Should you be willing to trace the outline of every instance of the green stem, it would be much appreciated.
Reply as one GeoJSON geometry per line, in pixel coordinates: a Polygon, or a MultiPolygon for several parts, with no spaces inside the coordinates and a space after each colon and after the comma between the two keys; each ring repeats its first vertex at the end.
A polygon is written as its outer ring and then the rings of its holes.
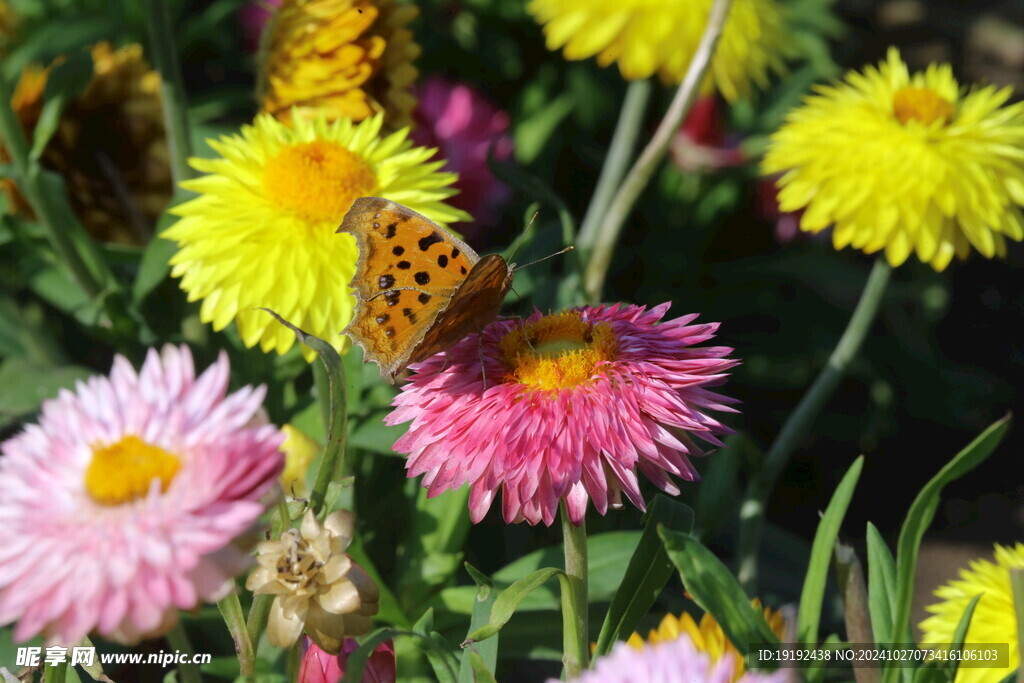
{"type": "Polygon", "coordinates": [[[325,371],[318,373],[322,368],[318,366],[314,368],[314,377],[316,382],[318,397],[325,415],[324,422],[327,427],[328,439],[314,485],[310,494],[310,504],[315,514],[322,519],[325,512],[324,507],[328,487],[332,481],[341,480],[347,440],[347,391],[343,365],[339,359],[336,365],[336,373],[325,371]],[[337,386],[332,378],[337,378],[337,386]]]}
{"type": "Polygon", "coordinates": [[[191,154],[190,134],[184,85],[179,67],[173,34],[174,26],[166,0],[146,0],[147,20],[153,63],[161,78],[161,93],[172,175],[176,186],[192,176],[187,160],[191,154]]]}
{"type": "Polygon", "coordinates": [[[270,610],[275,596],[268,594],[260,594],[254,596],[247,619],[246,626],[248,633],[248,637],[252,647],[254,658],[258,650],[259,645],[263,633],[268,623],[270,610]]]}
{"type": "Polygon", "coordinates": [[[255,654],[253,644],[250,638],[237,591],[232,590],[230,594],[218,602],[218,607],[234,642],[239,662],[240,675],[247,677],[255,674],[255,654]]]}
{"type": "Polygon", "coordinates": [[[67,660],[52,666],[48,665],[44,666],[44,683],[65,683],[68,666],[67,660]]]}
{"type": "Polygon", "coordinates": [[[106,283],[113,283],[113,279],[94,245],[77,220],[68,218],[58,205],[61,200],[43,187],[42,169],[30,159],[30,148],[19,120],[11,104],[12,94],[5,78],[0,77],[0,135],[9,155],[17,186],[29,202],[59,259],[66,266],[75,282],[90,298],[94,298],[104,291],[106,283]]]}
{"type": "MultiPolygon", "coordinates": [[[[1017,627],[1018,653],[1024,653],[1024,569],[1018,568],[1012,568],[1010,572],[1012,590],[1017,627]]],[[[1024,683],[1024,663],[1021,663],[1018,668],[1016,679],[1017,683],[1024,683]]]]}
{"type": "MultiPolygon", "coordinates": [[[[188,654],[190,662],[194,659],[194,651],[180,620],[179,620],[166,635],[169,644],[174,649],[188,654]]],[[[181,663],[177,665],[178,669],[178,680],[182,683],[201,683],[202,679],[199,666],[193,663],[181,663]]]]}
{"type": "Polygon", "coordinates": [[[881,256],[876,261],[857,305],[843,334],[828,361],[796,408],[787,419],[764,459],[761,470],[751,481],[740,509],[740,527],[738,547],[739,570],[738,577],[748,595],[756,595],[757,571],[757,555],[767,499],[792,455],[835,390],[857,354],[876,317],[890,277],[891,268],[881,256]]]}
{"type": "Polygon", "coordinates": [[[651,81],[645,79],[631,82],[627,90],[607,155],[602,166],[599,178],[578,235],[575,246],[580,253],[579,257],[586,263],[596,240],[601,220],[621,183],[631,161],[652,89],[651,81]]]}
{"type": "Polygon", "coordinates": [[[623,226],[639,197],[667,152],[671,142],[692,106],[711,61],[717,42],[725,23],[732,0],[715,0],[710,11],[706,28],[685,76],[655,133],[625,177],[615,196],[609,204],[598,227],[587,263],[584,281],[584,292],[589,302],[596,303],[600,301],[608,269],[623,226]]]}
{"type": "Polygon", "coordinates": [[[573,525],[563,500],[560,508],[567,581],[567,589],[563,590],[561,598],[563,625],[563,661],[566,679],[576,678],[589,667],[588,590],[588,557],[585,519],[579,526],[573,525]]]}

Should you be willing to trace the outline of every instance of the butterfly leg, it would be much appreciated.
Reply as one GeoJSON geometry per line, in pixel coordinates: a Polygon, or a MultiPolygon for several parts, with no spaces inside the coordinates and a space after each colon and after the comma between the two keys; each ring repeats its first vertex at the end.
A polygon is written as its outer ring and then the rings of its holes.
{"type": "Polygon", "coordinates": [[[478,354],[482,376],[483,382],[483,388],[485,392],[487,388],[486,368],[485,370],[484,357],[482,341],[482,334],[478,334],[478,354]]]}

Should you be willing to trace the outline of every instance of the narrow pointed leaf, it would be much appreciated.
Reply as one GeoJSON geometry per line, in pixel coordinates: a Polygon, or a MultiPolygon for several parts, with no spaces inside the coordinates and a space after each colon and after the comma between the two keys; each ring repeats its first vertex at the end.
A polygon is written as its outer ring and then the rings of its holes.
{"type": "Polygon", "coordinates": [[[654,603],[672,573],[673,565],[658,534],[658,524],[676,532],[689,532],[693,525],[694,515],[690,508],[659,494],[654,499],[645,517],[644,530],[620,584],[611,602],[599,635],[594,652],[595,657],[606,654],[616,641],[624,639],[635,630],[640,621],[654,603]]]}
{"type": "Polygon", "coordinates": [[[466,647],[469,643],[477,642],[494,636],[509,620],[519,604],[529,593],[546,582],[553,577],[558,577],[562,585],[562,591],[566,590],[566,575],[562,569],[554,568],[544,568],[536,571],[515,582],[501,593],[495,600],[488,623],[469,634],[462,645],[466,647]]]}
{"type": "Polygon", "coordinates": [[[737,580],[720,560],[694,537],[660,527],[659,532],[669,556],[677,568],[687,591],[701,608],[710,613],[721,626],[726,636],[737,648],[742,655],[746,655],[752,643],[778,643],[778,639],[767,623],[761,610],[754,607],[737,580]]]}
{"type": "MultiPolygon", "coordinates": [[[[942,490],[949,483],[959,478],[979,465],[992,453],[1002,440],[1009,428],[1012,415],[1008,415],[992,425],[961,451],[925,485],[912,504],[902,528],[898,542],[896,581],[896,596],[892,634],[902,634],[909,628],[910,613],[915,571],[920,544],[925,532],[933,520],[939,505],[942,490]]],[[[888,683],[896,679],[896,669],[888,669],[883,679],[888,683]]]]}
{"type": "MultiPolygon", "coordinates": [[[[482,671],[493,672],[496,666],[499,642],[500,637],[496,636],[464,648],[459,673],[459,683],[473,683],[477,681],[493,680],[493,673],[489,679],[482,677],[482,671]]],[[[485,575],[467,563],[466,568],[477,585],[477,592],[474,602],[469,630],[470,634],[488,623],[497,594],[492,581],[485,575]]]]}
{"type": "Polygon", "coordinates": [[[818,631],[829,568],[838,533],[850,502],[863,466],[863,455],[856,459],[839,484],[819,524],[812,547],[811,556],[801,595],[798,619],[798,642],[809,645],[818,643],[818,631]]]}

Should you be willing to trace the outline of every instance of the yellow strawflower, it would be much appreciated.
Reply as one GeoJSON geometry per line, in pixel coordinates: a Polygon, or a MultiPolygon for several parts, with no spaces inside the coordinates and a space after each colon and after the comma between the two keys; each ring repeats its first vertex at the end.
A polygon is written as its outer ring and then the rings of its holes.
{"type": "MultiPolygon", "coordinates": [[[[688,0],[679,2],[660,0],[531,0],[526,8],[543,25],[548,49],[562,49],[566,60],[580,60],[595,56],[602,67],[616,62],[623,77],[628,80],[645,79],[657,73],[666,84],[681,82],[703,35],[713,0],[688,0]]],[[[782,70],[784,58],[792,49],[793,41],[777,0],[734,0],[709,69],[706,89],[715,88],[730,102],[747,95],[753,83],[762,88],[767,85],[769,72],[782,70]]]]}
{"type": "Polygon", "coordinates": [[[289,423],[280,428],[285,436],[280,448],[285,455],[285,466],[279,478],[281,484],[286,496],[300,498],[309,495],[309,489],[306,483],[306,478],[309,467],[321,449],[321,445],[289,423]]]}
{"type": "Polygon", "coordinates": [[[345,118],[359,121],[383,111],[387,127],[394,129],[410,125],[415,101],[410,89],[418,74],[412,63],[421,52],[407,26],[418,15],[417,7],[410,5],[398,5],[392,0],[283,0],[264,31],[260,57],[260,101],[263,110],[284,121],[296,114],[306,118],[314,118],[322,113],[328,121],[345,118]]]}
{"type": "MultiPolygon", "coordinates": [[[[200,195],[172,210],[181,218],[162,235],[179,244],[179,251],[171,258],[172,270],[191,301],[202,299],[200,318],[220,331],[235,319],[244,345],[284,354],[295,342],[294,334],[258,308],[268,307],[294,324],[344,350],[349,339],[339,333],[351,319],[354,303],[348,285],[354,275],[357,248],[351,235],[334,233],[354,200],[362,196],[381,196],[405,205],[440,224],[469,219],[468,215],[443,203],[452,194],[456,174],[438,172],[444,161],[429,161],[437,150],[413,146],[406,129],[381,137],[382,117],[378,115],[354,125],[348,118],[327,124],[322,117],[313,121],[298,118],[288,126],[263,113],[249,126],[243,126],[240,133],[209,142],[220,158],[191,160],[192,167],[208,174],[181,184],[200,195]]],[[[316,355],[304,348],[308,360],[316,355]]]]}
{"type": "Polygon", "coordinates": [[[1020,241],[1024,234],[1024,103],[1006,105],[1012,90],[990,86],[961,90],[948,65],[935,65],[911,75],[895,49],[890,49],[887,59],[877,67],[850,72],[841,83],[818,87],[803,105],[791,112],[782,128],[774,134],[762,167],[766,174],[782,173],[778,198],[782,212],[805,210],[799,224],[803,231],[818,232],[834,225],[833,240],[836,249],[850,246],[871,254],[884,249],[890,265],[901,265],[912,253],[941,272],[955,255],[964,259],[972,248],[988,258],[1005,255],[1006,238],[1020,241]]]}
{"type": "Polygon", "coordinates": [[[970,568],[960,568],[959,577],[936,589],[935,595],[943,601],[927,606],[926,610],[933,614],[918,625],[923,633],[922,644],[950,644],[957,626],[970,600],[978,595],[982,595],[975,608],[964,643],[1009,643],[1009,669],[959,667],[954,683],[996,683],[1021,665],[1017,639],[1017,624],[1010,578],[1010,568],[1024,568],[1024,544],[1018,543],[1014,546],[995,545],[994,563],[983,559],[970,561],[970,568]]]}
{"type": "MultiPolygon", "coordinates": [[[[683,634],[688,635],[694,646],[698,651],[707,653],[714,664],[728,654],[732,656],[735,667],[730,681],[734,683],[743,677],[746,670],[744,659],[735,646],[728,640],[721,627],[710,613],[705,613],[698,624],[689,613],[683,612],[677,617],[671,614],[666,615],[657,628],[650,630],[646,641],[635,631],[626,642],[631,646],[639,650],[650,644],[661,643],[677,639],[683,634]]],[[[762,612],[772,631],[781,639],[784,635],[785,623],[781,614],[765,606],[762,612]]],[[[756,599],[751,602],[756,608],[761,606],[760,601],[756,599]]]]}

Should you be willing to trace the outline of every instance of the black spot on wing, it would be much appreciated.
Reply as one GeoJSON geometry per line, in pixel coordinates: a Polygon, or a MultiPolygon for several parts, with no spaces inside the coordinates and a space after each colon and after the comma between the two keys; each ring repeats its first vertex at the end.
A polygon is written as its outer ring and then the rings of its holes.
{"type": "Polygon", "coordinates": [[[443,268],[447,266],[449,261],[448,256],[442,254],[438,256],[437,261],[438,265],[443,268]]]}
{"type": "Polygon", "coordinates": [[[432,231],[430,235],[419,240],[418,245],[421,251],[427,251],[432,245],[443,241],[442,236],[436,231],[432,231]]]}
{"type": "Polygon", "coordinates": [[[395,334],[395,329],[392,327],[388,327],[385,331],[385,335],[389,337],[394,336],[395,334]]]}
{"type": "Polygon", "coordinates": [[[395,282],[395,277],[389,274],[384,275],[380,276],[379,281],[379,288],[383,290],[388,289],[393,286],[395,282]]]}
{"type": "Polygon", "coordinates": [[[420,285],[423,286],[427,285],[430,281],[430,277],[428,273],[422,271],[415,273],[414,278],[415,282],[420,285]]]}
{"type": "Polygon", "coordinates": [[[415,324],[417,320],[415,312],[408,308],[403,308],[402,313],[411,323],[415,324]]]}
{"type": "Polygon", "coordinates": [[[390,315],[385,313],[375,318],[375,322],[379,324],[384,324],[390,320],[390,315]]]}
{"type": "Polygon", "coordinates": [[[462,275],[466,275],[467,274],[467,270],[464,266],[460,266],[460,271],[462,275]]]}
{"type": "Polygon", "coordinates": [[[403,260],[397,263],[397,267],[400,269],[405,270],[410,268],[412,264],[408,261],[403,260]]]}
{"type": "Polygon", "coordinates": [[[390,239],[394,237],[396,233],[397,223],[392,222],[388,225],[385,234],[385,239],[390,239]]]}
{"type": "Polygon", "coordinates": [[[398,304],[401,297],[401,292],[397,290],[392,290],[384,294],[384,298],[388,306],[394,306],[398,304]]]}
{"type": "Polygon", "coordinates": [[[400,256],[405,253],[403,252],[405,251],[404,247],[400,246],[395,246],[397,247],[393,248],[392,253],[396,256],[400,256]]]}
{"type": "Polygon", "coordinates": [[[418,296],[418,301],[423,304],[427,303],[432,299],[431,295],[424,293],[420,293],[418,296]]]}
{"type": "Polygon", "coordinates": [[[457,248],[453,248],[451,254],[451,258],[455,259],[459,256],[460,252],[461,251],[457,248]]]}

